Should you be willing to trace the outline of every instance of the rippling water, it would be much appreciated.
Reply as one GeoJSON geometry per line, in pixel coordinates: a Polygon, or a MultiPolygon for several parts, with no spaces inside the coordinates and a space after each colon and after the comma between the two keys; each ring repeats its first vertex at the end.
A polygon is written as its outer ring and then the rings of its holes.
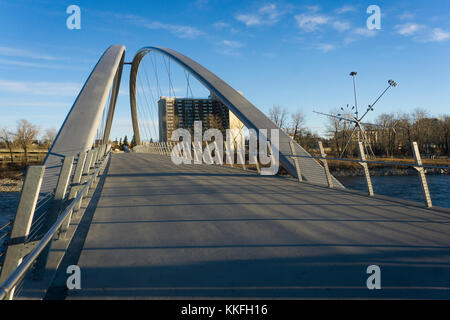
{"type": "MultiPolygon", "coordinates": [[[[408,200],[422,202],[424,201],[424,199],[420,182],[418,175],[412,176],[375,176],[371,177],[374,191],[375,194],[383,195],[401,198],[408,200]]],[[[427,180],[432,202],[434,206],[450,208],[450,175],[426,175],[427,180]]],[[[366,181],[364,177],[340,177],[339,179],[347,188],[359,190],[363,191],[367,191],[366,181]]]]}

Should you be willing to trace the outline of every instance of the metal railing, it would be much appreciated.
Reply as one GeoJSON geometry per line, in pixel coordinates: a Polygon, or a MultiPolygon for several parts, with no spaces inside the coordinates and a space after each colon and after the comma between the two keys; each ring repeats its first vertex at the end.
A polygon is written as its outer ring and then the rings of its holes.
{"type": "MultiPolygon", "coordinates": [[[[413,167],[418,173],[424,198],[425,206],[429,208],[432,208],[432,203],[424,168],[441,169],[450,170],[449,166],[423,165],[421,157],[418,147],[417,142],[412,142],[412,149],[414,157],[414,164],[371,160],[366,159],[362,142],[358,142],[358,151],[361,159],[350,159],[331,157],[326,157],[321,141],[319,143],[319,148],[321,155],[319,156],[313,156],[295,155],[295,149],[291,147],[292,154],[286,155],[292,157],[296,162],[298,158],[313,158],[319,160],[321,160],[324,165],[325,173],[329,182],[329,187],[333,188],[330,177],[331,175],[328,169],[328,165],[327,160],[334,160],[346,162],[351,162],[360,164],[363,168],[364,174],[366,181],[369,197],[374,195],[372,183],[368,166],[368,164],[377,164],[394,166],[413,167]]],[[[301,173],[297,165],[297,174],[299,177],[300,182],[301,180],[301,173]]]]}
{"type": "Polygon", "coordinates": [[[10,222],[0,230],[6,229],[12,223],[12,229],[9,233],[10,237],[3,267],[0,275],[3,279],[0,288],[0,300],[12,299],[16,288],[27,273],[33,267],[38,268],[40,263],[41,272],[44,272],[52,239],[64,239],[73,213],[79,210],[83,197],[87,195],[89,188],[97,178],[100,172],[107,162],[111,153],[106,144],[91,150],[87,153],[80,153],[74,175],[72,173],[73,157],[66,157],[62,166],[57,186],[47,213],[40,215],[34,225],[42,224],[42,226],[36,227],[35,230],[48,226],[45,232],[39,240],[30,241],[33,236],[33,229],[30,223],[37,210],[36,206],[45,166],[33,166],[28,169],[14,222],[10,222]],[[70,193],[67,189],[72,179],[70,193]],[[64,207],[64,200],[69,203],[64,207]],[[56,221],[51,220],[52,215],[56,221]],[[66,192],[68,195],[66,200],[66,192]]]}
{"type": "MultiPolygon", "coordinates": [[[[373,196],[374,193],[370,174],[368,164],[375,164],[392,166],[411,167],[415,169],[418,173],[426,207],[432,207],[432,203],[424,168],[450,170],[450,167],[438,165],[424,165],[421,158],[418,147],[416,142],[412,142],[412,149],[414,157],[414,163],[405,163],[371,160],[367,160],[362,142],[358,142],[358,152],[361,159],[352,159],[332,157],[327,157],[321,141],[318,141],[320,156],[308,155],[297,155],[293,142],[294,141],[290,141],[291,154],[284,155],[292,158],[296,169],[298,181],[303,183],[303,178],[301,172],[300,159],[305,158],[310,158],[320,160],[323,164],[324,171],[329,188],[334,188],[332,176],[328,164],[327,160],[333,160],[347,162],[358,163],[362,167],[367,186],[368,196],[373,196]]],[[[175,142],[154,142],[141,146],[146,152],[164,155],[170,155],[175,145],[175,142]]],[[[258,173],[261,173],[260,165],[254,154],[249,154],[249,161],[252,156],[252,164],[255,162],[258,173]]],[[[202,146],[195,146],[192,141],[192,154],[194,154],[195,149],[202,146]]],[[[270,155],[272,152],[270,142],[267,142],[270,155]]],[[[247,167],[244,161],[242,167],[245,171],[247,167]]],[[[207,149],[210,145],[206,144],[207,149]]]]}

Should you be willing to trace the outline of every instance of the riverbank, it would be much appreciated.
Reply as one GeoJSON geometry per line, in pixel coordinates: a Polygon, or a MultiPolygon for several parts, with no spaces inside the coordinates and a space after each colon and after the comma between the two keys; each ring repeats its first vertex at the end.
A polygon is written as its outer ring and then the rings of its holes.
{"type": "MultiPolygon", "coordinates": [[[[369,163],[368,165],[369,171],[371,176],[404,176],[417,175],[417,171],[413,168],[414,162],[412,159],[400,159],[380,158],[375,160],[390,163],[408,164],[412,166],[397,166],[389,164],[375,164],[369,163]]],[[[345,177],[362,176],[364,175],[362,166],[355,162],[349,162],[337,160],[328,160],[330,171],[335,177],[345,177]]],[[[424,165],[450,167],[450,159],[441,159],[433,160],[427,159],[422,161],[424,165]]],[[[432,168],[425,168],[425,173],[428,175],[450,175],[450,170],[448,169],[432,168]]]]}

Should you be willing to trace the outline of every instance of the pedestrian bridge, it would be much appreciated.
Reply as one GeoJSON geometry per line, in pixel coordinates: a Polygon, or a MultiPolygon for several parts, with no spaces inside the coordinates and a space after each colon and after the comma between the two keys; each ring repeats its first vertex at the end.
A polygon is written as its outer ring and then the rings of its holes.
{"type": "MultiPolygon", "coordinates": [[[[108,141],[124,59],[124,47],[112,46],[102,57],[81,92],[60,131],[43,166],[29,167],[14,222],[11,227],[0,280],[0,298],[5,299],[110,299],[230,298],[450,298],[450,210],[408,201],[347,190],[318,162],[285,134],[281,134],[278,147],[272,142],[273,152],[280,152],[280,163],[290,175],[263,176],[248,168],[202,164],[174,164],[170,157],[171,147],[165,143],[165,149],[135,148],[146,152],[111,153],[108,141]],[[103,141],[95,143],[94,138],[109,91],[111,95],[103,141]],[[79,288],[70,288],[68,266],[79,267],[79,288]],[[368,266],[379,266],[379,289],[372,289],[368,266]],[[296,164],[295,154],[302,157],[296,164]]],[[[136,76],[140,56],[153,49],[170,55],[213,91],[247,126],[256,130],[277,128],[258,109],[209,71],[176,52],[166,49],[144,48],[133,61],[131,79],[136,76]]],[[[134,83],[130,81],[132,118],[137,106],[132,94],[134,83]]],[[[136,118],[134,122],[135,137],[140,140],[136,118]]],[[[416,165],[420,175],[421,161],[417,158],[416,165]]]]}

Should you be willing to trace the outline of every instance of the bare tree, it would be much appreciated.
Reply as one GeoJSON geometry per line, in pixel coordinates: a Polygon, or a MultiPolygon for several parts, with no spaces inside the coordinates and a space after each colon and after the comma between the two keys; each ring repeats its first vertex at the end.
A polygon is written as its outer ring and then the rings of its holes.
{"type": "Polygon", "coordinates": [[[305,122],[305,118],[303,112],[300,110],[298,110],[298,111],[292,114],[291,115],[291,122],[293,130],[293,133],[294,141],[297,136],[297,134],[301,133],[301,132],[303,128],[302,128],[305,122]]]}
{"type": "Polygon", "coordinates": [[[4,142],[9,150],[10,154],[10,162],[13,163],[14,161],[13,156],[14,138],[14,134],[6,129],[7,128],[2,128],[0,131],[0,140],[4,141],[4,142]]]}
{"type": "Polygon", "coordinates": [[[15,135],[16,140],[17,144],[21,146],[24,151],[25,155],[25,165],[28,160],[28,150],[32,143],[36,138],[39,133],[38,127],[32,124],[24,119],[22,119],[17,122],[17,125],[15,135]]]}
{"type": "MultiPolygon", "coordinates": [[[[341,154],[345,147],[346,154],[352,154],[354,150],[354,144],[352,140],[348,140],[352,137],[351,136],[354,126],[346,121],[342,121],[338,119],[333,117],[329,117],[328,120],[329,121],[326,127],[327,128],[327,132],[331,140],[333,140],[335,149],[337,155],[341,154]],[[349,144],[346,149],[347,142],[349,144]]],[[[335,115],[339,113],[338,109],[330,112],[330,114],[335,115]]],[[[351,115],[346,114],[343,116],[351,118],[351,115]]]]}
{"type": "Polygon", "coordinates": [[[394,153],[396,137],[396,133],[395,126],[398,121],[393,113],[389,114],[384,113],[377,116],[376,123],[378,124],[378,128],[374,128],[378,135],[379,135],[378,139],[378,143],[380,151],[385,153],[388,157],[392,157],[394,153]]]}
{"type": "Polygon", "coordinates": [[[43,138],[43,142],[46,148],[49,149],[51,146],[58,132],[55,128],[48,128],[50,129],[46,129],[45,134],[43,138]]]}
{"type": "Polygon", "coordinates": [[[281,129],[285,129],[285,126],[287,121],[288,111],[284,108],[283,108],[279,105],[273,105],[273,106],[269,111],[269,116],[272,121],[281,129]]]}

